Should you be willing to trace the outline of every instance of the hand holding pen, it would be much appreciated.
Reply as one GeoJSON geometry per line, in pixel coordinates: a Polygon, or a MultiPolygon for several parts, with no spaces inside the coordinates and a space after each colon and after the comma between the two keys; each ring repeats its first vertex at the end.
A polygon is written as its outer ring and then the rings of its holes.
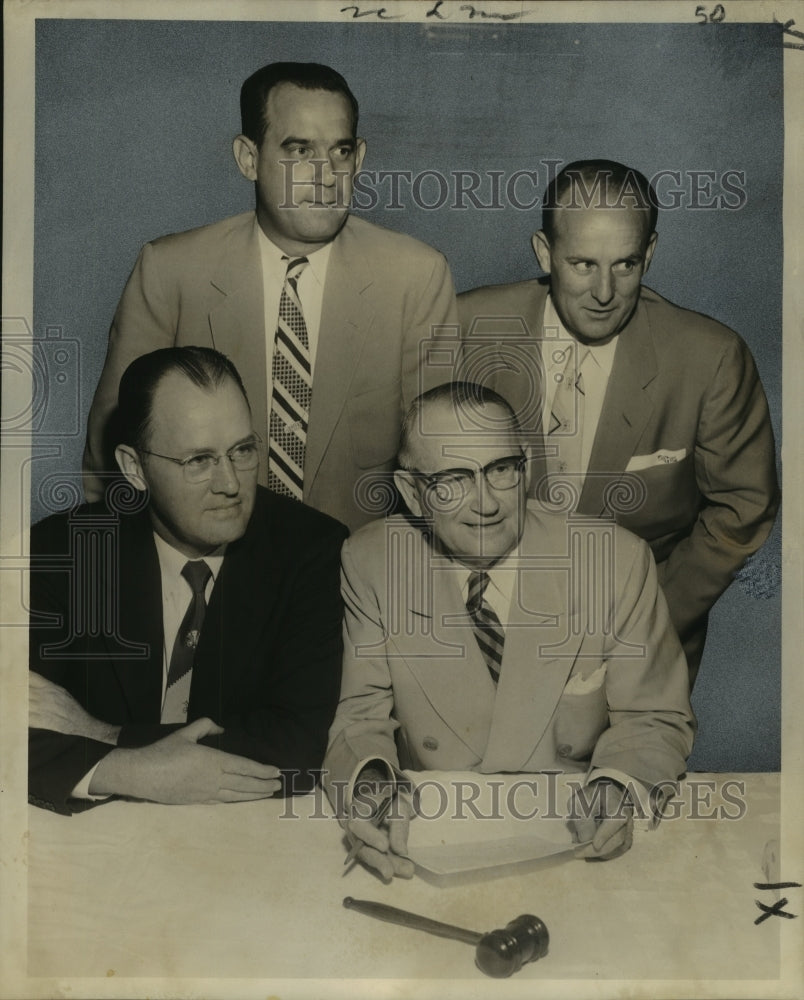
{"type": "MultiPolygon", "coordinates": [[[[385,796],[369,819],[353,818],[346,823],[346,829],[353,843],[344,864],[348,866],[357,859],[376,871],[385,882],[395,876],[409,878],[413,876],[414,866],[407,856],[407,837],[412,810],[408,797],[395,790],[385,796]]],[[[352,869],[347,867],[344,874],[352,869]]]]}

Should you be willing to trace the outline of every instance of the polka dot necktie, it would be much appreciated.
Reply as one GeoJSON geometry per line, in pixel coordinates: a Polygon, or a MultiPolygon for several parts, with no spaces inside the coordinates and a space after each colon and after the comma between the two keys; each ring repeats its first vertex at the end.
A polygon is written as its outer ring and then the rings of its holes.
{"type": "Polygon", "coordinates": [[[275,492],[302,499],[306,439],[312,391],[312,379],[308,335],[297,288],[298,279],[308,263],[307,257],[289,259],[279,305],[279,312],[272,364],[272,394],[269,425],[268,484],[275,492]]]}

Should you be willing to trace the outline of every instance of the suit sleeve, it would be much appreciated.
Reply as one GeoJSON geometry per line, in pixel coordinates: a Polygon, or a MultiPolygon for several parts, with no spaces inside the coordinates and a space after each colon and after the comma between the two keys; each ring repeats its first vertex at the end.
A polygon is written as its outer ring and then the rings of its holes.
{"type": "Polygon", "coordinates": [[[348,540],[343,548],[341,577],[344,606],[343,640],[344,644],[343,672],[339,705],[329,735],[329,745],[324,763],[323,784],[336,808],[343,802],[343,790],[359,762],[367,758],[382,758],[397,767],[399,762],[394,737],[398,724],[392,717],[394,699],[391,674],[388,663],[386,631],[379,596],[366,574],[362,574],[352,545],[348,540]]]}
{"type": "MultiPolygon", "coordinates": [[[[47,531],[34,529],[31,536],[29,668],[69,691],[80,700],[84,673],[81,661],[72,661],[48,655],[48,648],[62,646],[69,638],[69,606],[66,573],[57,573],[46,567],[47,557],[62,551],[61,542],[47,531]]],[[[28,786],[29,800],[32,804],[66,815],[91,807],[94,801],[71,799],[71,792],[82,777],[115,747],[108,744],[42,729],[28,728],[28,786]]]]}
{"type": "Polygon", "coordinates": [[[116,406],[120,379],[127,366],[138,357],[148,352],[174,344],[179,316],[178,295],[169,293],[165,287],[158,259],[159,253],[153,244],[146,244],[142,250],[126,285],[111,326],[105,362],[89,413],[83,464],[84,493],[88,502],[103,499],[104,483],[100,474],[110,468],[110,458],[107,454],[106,438],[109,420],[116,406]]]}
{"type": "Polygon", "coordinates": [[[725,349],[700,414],[695,451],[696,480],[705,502],[690,534],[675,547],[666,562],[660,566],[660,579],[675,626],[683,642],[702,622],[717,599],[725,591],[746,559],[762,545],[772,528],[779,502],[773,434],[765,395],[750,352],[741,339],[735,336],[725,349]]]}
{"type": "Polygon", "coordinates": [[[428,363],[427,349],[422,353],[422,347],[440,334],[454,337],[457,333],[457,310],[454,286],[449,268],[443,255],[434,252],[432,265],[424,278],[423,283],[413,286],[408,294],[409,305],[403,318],[402,365],[402,400],[404,411],[408,409],[413,399],[422,392],[452,379],[452,370],[439,364],[428,363]]]}
{"type": "Polygon", "coordinates": [[[592,758],[592,769],[616,769],[640,781],[648,788],[674,781],[684,773],[695,733],[695,720],[690,706],[687,663],[670,621],[665,599],[658,585],[654,562],[646,543],[622,532],[617,538],[631,541],[630,559],[627,545],[620,543],[616,551],[618,561],[614,569],[615,586],[612,631],[606,663],[606,692],[609,714],[609,726],[598,739],[592,758]]]}
{"type": "Polygon", "coordinates": [[[224,735],[206,740],[224,751],[278,766],[283,772],[284,794],[306,791],[313,787],[321,767],[327,743],[327,734],[337,707],[341,676],[343,607],[339,589],[340,551],[347,531],[339,524],[311,538],[298,555],[292,581],[288,581],[287,613],[281,623],[281,633],[268,669],[270,678],[259,701],[215,720],[225,729],[224,735]]]}

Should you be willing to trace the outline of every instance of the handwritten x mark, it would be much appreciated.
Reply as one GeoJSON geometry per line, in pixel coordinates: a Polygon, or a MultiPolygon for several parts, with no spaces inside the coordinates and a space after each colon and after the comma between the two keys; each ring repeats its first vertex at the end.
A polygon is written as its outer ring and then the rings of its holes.
{"type": "Polygon", "coordinates": [[[784,910],[783,907],[788,904],[788,899],[784,897],[771,906],[767,906],[759,901],[755,899],[756,905],[764,912],[754,920],[756,926],[773,915],[790,919],[794,919],[797,915],[784,910]]]}

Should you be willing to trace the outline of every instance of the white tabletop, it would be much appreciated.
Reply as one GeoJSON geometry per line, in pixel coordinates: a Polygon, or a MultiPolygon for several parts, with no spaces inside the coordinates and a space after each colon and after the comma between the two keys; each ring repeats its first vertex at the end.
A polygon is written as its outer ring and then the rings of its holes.
{"type": "Polygon", "coordinates": [[[779,917],[755,925],[757,898],[771,905],[780,893],[753,887],[774,873],[762,864],[778,837],[779,777],[771,774],[692,775],[681,793],[681,818],[664,820],[657,831],[638,830],[632,851],[612,862],[551,861],[498,878],[438,886],[418,877],[385,885],[359,865],[344,876],[342,834],[322,795],[220,806],[166,806],[113,801],[69,818],[30,808],[28,975],[40,977],[158,977],[297,979],[460,979],[491,984],[476,968],[472,946],[384,923],[343,908],[344,896],[376,900],[479,931],[501,927],[520,913],[535,913],[551,932],[548,956],[520,970],[515,980],[775,979],[779,974],[779,917]],[[719,811],[741,818],[710,818],[719,811]]]}

